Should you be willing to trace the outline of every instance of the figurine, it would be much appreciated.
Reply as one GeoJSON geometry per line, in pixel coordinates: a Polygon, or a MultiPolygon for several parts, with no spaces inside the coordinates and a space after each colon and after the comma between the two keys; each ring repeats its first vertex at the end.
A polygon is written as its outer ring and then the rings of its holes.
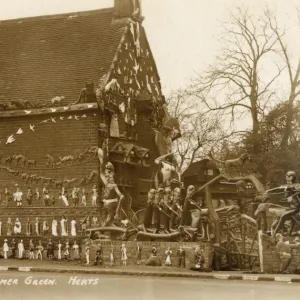
{"type": "Polygon", "coordinates": [[[44,236],[48,235],[49,231],[49,225],[47,220],[45,219],[44,218],[42,230],[43,230],[43,236],[44,236]]]}
{"type": "Polygon", "coordinates": [[[44,204],[46,207],[50,206],[50,200],[49,191],[47,186],[46,184],[42,191],[44,204]]]}
{"type": "Polygon", "coordinates": [[[175,187],[173,191],[173,198],[172,211],[170,223],[170,229],[174,229],[179,222],[181,218],[182,214],[181,199],[181,190],[179,187],[175,187]]]}
{"type": "Polygon", "coordinates": [[[2,222],[0,218],[0,236],[2,236],[2,222]]]}
{"type": "Polygon", "coordinates": [[[9,257],[7,256],[9,249],[9,247],[7,243],[7,239],[4,240],[3,249],[4,259],[6,259],[9,257]]]}
{"type": "Polygon", "coordinates": [[[34,260],[34,253],[35,247],[33,243],[33,241],[34,240],[30,239],[29,244],[29,258],[30,260],[34,260]]]}
{"type": "Polygon", "coordinates": [[[41,261],[43,258],[43,254],[44,246],[43,248],[42,243],[40,239],[39,241],[39,245],[37,247],[36,259],[39,259],[39,256],[41,261]]]}
{"type": "Polygon", "coordinates": [[[13,229],[13,225],[11,219],[12,218],[8,218],[7,225],[7,236],[11,236],[12,234],[13,229]]]}
{"type": "Polygon", "coordinates": [[[191,186],[188,186],[186,197],[184,203],[184,205],[180,225],[185,226],[185,225],[189,226],[190,224],[190,212],[192,204],[190,203],[193,201],[192,198],[196,189],[195,188],[193,185],[189,185],[191,186]]]}
{"type": "Polygon", "coordinates": [[[70,256],[70,246],[68,241],[67,240],[65,248],[63,253],[64,257],[65,260],[69,260],[70,256]]]}
{"type": "Polygon", "coordinates": [[[97,206],[98,193],[98,189],[97,189],[96,185],[94,185],[92,191],[92,206],[97,206]]]}
{"type": "Polygon", "coordinates": [[[19,240],[21,241],[18,243],[18,257],[19,259],[23,259],[24,249],[25,251],[24,247],[23,240],[19,240]]]}
{"type": "Polygon", "coordinates": [[[90,249],[89,244],[87,241],[85,249],[86,261],[86,265],[89,265],[90,263],[90,249]]]}
{"type": "Polygon", "coordinates": [[[82,217],[80,221],[81,229],[81,236],[84,236],[86,234],[87,224],[87,217],[83,217],[83,219],[82,217]]]}
{"type": "Polygon", "coordinates": [[[112,267],[115,263],[115,253],[114,255],[115,252],[113,244],[111,247],[110,256],[110,264],[112,267]]]}
{"type": "Polygon", "coordinates": [[[72,191],[72,195],[71,193],[73,202],[73,207],[78,207],[79,201],[79,193],[80,189],[76,187],[74,187],[72,191]]]}
{"type": "Polygon", "coordinates": [[[94,265],[102,264],[102,260],[103,252],[101,243],[99,243],[97,247],[96,254],[95,258],[94,265]]]}
{"type": "Polygon", "coordinates": [[[139,245],[141,244],[137,244],[137,265],[140,265],[141,263],[142,249],[143,248],[139,245]]]}
{"type": "Polygon", "coordinates": [[[165,265],[167,266],[171,266],[172,264],[171,260],[172,250],[171,252],[170,248],[169,246],[165,253],[166,254],[166,258],[165,265]]]}
{"type": "Polygon", "coordinates": [[[23,194],[18,186],[17,188],[13,195],[14,200],[17,204],[17,207],[21,207],[22,205],[22,200],[23,194]]]}
{"type": "Polygon", "coordinates": [[[21,232],[21,227],[22,227],[20,222],[18,218],[17,217],[14,225],[14,233],[15,235],[19,235],[21,232]]]}
{"type": "Polygon", "coordinates": [[[53,236],[57,236],[58,235],[57,230],[58,223],[56,219],[54,218],[53,217],[52,224],[52,234],[53,236]]]}
{"type": "Polygon", "coordinates": [[[150,266],[161,266],[161,262],[159,258],[157,256],[157,247],[156,249],[155,245],[152,245],[151,255],[146,262],[145,265],[150,266]]]}
{"type": "Polygon", "coordinates": [[[67,220],[63,215],[62,218],[60,222],[61,226],[61,236],[68,236],[67,227],[66,229],[67,224],[67,220]]]}
{"type": "Polygon", "coordinates": [[[85,188],[82,188],[81,195],[81,201],[85,207],[87,204],[87,194],[85,188]]]}
{"type": "Polygon", "coordinates": [[[93,216],[95,217],[92,218],[92,222],[91,226],[92,228],[96,228],[99,227],[98,217],[93,216]]]}
{"type": "Polygon", "coordinates": [[[96,91],[95,92],[94,82],[85,82],[85,89],[84,87],[81,91],[78,100],[73,104],[84,103],[90,103],[97,102],[96,91]]]}
{"type": "Polygon", "coordinates": [[[177,250],[178,264],[179,269],[182,265],[183,268],[185,268],[185,251],[182,246],[180,246],[178,252],[177,250]]]}
{"type": "Polygon", "coordinates": [[[26,235],[28,236],[32,235],[32,224],[29,217],[28,219],[27,217],[26,228],[26,235]]]}
{"type": "Polygon", "coordinates": [[[66,207],[70,206],[69,205],[68,199],[68,195],[66,190],[63,186],[61,193],[61,198],[63,201],[66,207]]]}
{"type": "Polygon", "coordinates": [[[152,223],[153,213],[153,208],[155,196],[155,189],[150,189],[148,193],[148,198],[147,205],[145,213],[144,218],[142,225],[143,231],[147,231],[146,229],[151,227],[152,223]]]}
{"type": "Polygon", "coordinates": [[[16,243],[14,237],[11,243],[12,258],[14,259],[16,256],[16,243]]]}
{"type": "Polygon", "coordinates": [[[37,236],[40,236],[40,222],[38,217],[36,217],[35,224],[35,232],[37,236]]]}
{"type": "Polygon", "coordinates": [[[73,218],[71,222],[71,234],[72,236],[76,236],[76,220],[73,218]]]}
{"type": "Polygon", "coordinates": [[[79,260],[80,258],[79,250],[79,246],[76,241],[75,239],[72,249],[73,249],[73,254],[74,260],[79,260]]]}
{"type": "Polygon", "coordinates": [[[121,258],[123,266],[126,266],[127,260],[127,254],[126,245],[124,244],[122,244],[121,251],[121,258]]]}
{"type": "MultiPolygon", "coordinates": [[[[119,190],[118,186],[114,183],[114,167],[109,161],[104,167],[104,154],[103,150],[99,148],[98,151],[98,155],[100,163],[100,176],[102,181],[104,185],[102,192],[102,197],[104,205],[104,218],[105,216],[104,226],[108,226],[112,223],[113,219],[119,219],[119,214],[121,207],[122,202],[125,198],[123,194],[119,190]]],[[[108,140],[103,144],[103,148],[107,151],[107,146],[108,140]]]]}
{"type": "Polygon", "coordinates": [[[47,245],[47,255],[48,259],[52,260],[54,256],[54,247],[53,243],[51,239],[49,239],[49,241],[47,245]]]}
{"type": "Polygon", "coordinates": [[[172,190],[168,187],[167,187],[164,189],[162,205],[161,218],[163,220],[164,226],[164,232],[168,234],[169,232],[170,234],[170,224],[172,209],[172,190]]]}
{"type": "Polygon", "coordinates": [[[62,248],[61,250],[62,246],[61,242],[59,239],[58,246],[58,260],[61,260],[62,258],[62,248]]]}
{"type": "Polygon", "coordinates": [[[29,206],[32,206],[32,202],[33,194],[31,188],[29,187],[27,191],[27,193],[26,198],[29,206]]]}
{"type": "Polygon", "coordinates": [[[194,257],[194,267],[190,268],[193,270],[202,271],[203,269],[203,265],[205,261],[204,258],[203,254],[203,250],[202,248],[201,250],[199,245],[197,245],[195,250],[194,257]]]}
{"type": "Polygon", "coordinates": [[[155,191],[154,205],[153,216],[154,221],[155,229],[156,227],[155,233],[159,233],[160,231],[161,217],[162,213],[160,212],[164,211],[162,209],[162,202],[164,190],[163,188],[160,188],[156,190],[155,191]]]}
{"type": "Polygon", "coordinates": [[[39,201],[40,199],[40,193],[38,188],[36,188],[35,193],[36,200],[39,201]]]}

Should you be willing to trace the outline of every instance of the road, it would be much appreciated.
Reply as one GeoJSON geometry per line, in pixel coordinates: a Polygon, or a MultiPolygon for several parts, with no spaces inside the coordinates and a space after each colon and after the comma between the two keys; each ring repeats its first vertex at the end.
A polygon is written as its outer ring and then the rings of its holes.
{"type": "Polygon", "coordinates": [[[280,300],[284,299],[295,300],[300,300],[300,283],[260,282],[217,280],[206,280],[186,278],[187,279],[179,278],[145,277],[113,276],[84,275],[44,273],[18,272],[0,272],[0,296],[1,300],[8,300],[12,299],[23,300],[51,300],[78,300],[101,300],[112,299],[133,300],[137,299],[142,300],[160,299],[167,300],[183,299],[212,300],[257,300],[280,300]]]}

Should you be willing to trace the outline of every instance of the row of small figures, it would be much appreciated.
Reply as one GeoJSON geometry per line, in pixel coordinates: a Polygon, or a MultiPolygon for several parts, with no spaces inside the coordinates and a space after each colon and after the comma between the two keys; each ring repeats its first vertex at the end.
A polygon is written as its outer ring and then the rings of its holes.
{"type": "MultiPolygon", "coordinates": [[[[33,236],[33,231],[36,236],[42,236],[40,235],[47,236],[51,232],[51,236],[58,236],[58,227],[60,224],[60,230],[61,236],[68,236],[69,232],[68,219],[63,215],[60,221],[57,221],[54,217],[51,225],[51,231],[50,228],[49,223],[47,219],[44,219],[42,223],[37,216],[33,225],[30,218],[28,218],[25,225],[26,231],[27,236],[33,236]],[[34,230],[31,226],[34,225],[34,230]]],[[[7,229],[6,235],[11,236],[12,234],[17,235],[21,235],[22,231],[22,225],[18,217],[13,224],[11,218],[8,218],[6,225],[6,231],[7,229]]],[[[77,222],[73,217],[70,222],[70,232],[71,236],[77,236],[78,231],[78,227],[77,222]]],[[[81,230],[81,234],[84,235],[87,228],[89,219],[85,217],[80,219],[81,230]]],[[[99,225],[98,217],[93,217],[92,225],[99,225]]],[[[2,235],[3,224],[0,218],[0,235],[2,235]]]]}
{"type": "MultiPolygon", "coordinates": [[[[88,194],[84,188],[80,188],[76,187],[73,188],[71,194],[68,194],[67,189],[63,187],[59,193],[58,197],[63,203],[65,207],[70,207],[69,200],[71,199],[73,203],[73,207],[78,207],[80,202],[85,206],[87,206],[88,198],[88,194]]],[[[40,201],[41,197],[42,196],[43,202],[46,207],[51,206],[55,206],[55,196],[51,196],[48,188],[44,187],[42,191],[42,195],[41,194],[37,187],[34,193],[30,187],[28,187],[26,195],[28,206],[32,206],[34,196],[37,201],[40,201]]],[[[22,207],[23,203],[24,194],[18,186],[17,186],[15,191],[11,193],[5,187],[4,196],[7,200],[11,199],[16,203],[17,207],[22,207]]],[[[94,185],[91,192],[91,206],[97,206],[99,195],[98,190],[96,185],[94,185]]]]}

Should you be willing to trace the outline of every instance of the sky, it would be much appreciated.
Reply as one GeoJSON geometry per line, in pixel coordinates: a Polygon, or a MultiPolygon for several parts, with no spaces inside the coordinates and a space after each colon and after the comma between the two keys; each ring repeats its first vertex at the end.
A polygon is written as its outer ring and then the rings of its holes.
{"type": "MultiPolygon", "coordinates": [[[[279,21],[283,24],[288,22],[291,27],[295,27],[296,7],[300,7],[300,0],[184,0],[142,0],[142,10],[145,17],[144,25],[159,71],[164,92],[167,97],[170,92],[186,85],[193,76],[206,68],[209,63],[213,63],[218,46],[217,36],[221,31],[221,22],[227,19],[229,12],[237,6],[247,6],[255,13],[261,13],[266,5],[277,10],[279,21]]],[[[104,8],[113,6],[113,0],[0,0],[0,20],[21,18],[30,16],[47,15],[104,8]]],[[[297,32],[290,34],[288,42],[296,58],[299,51],[297,42],[293,35],[297,32]]]]}

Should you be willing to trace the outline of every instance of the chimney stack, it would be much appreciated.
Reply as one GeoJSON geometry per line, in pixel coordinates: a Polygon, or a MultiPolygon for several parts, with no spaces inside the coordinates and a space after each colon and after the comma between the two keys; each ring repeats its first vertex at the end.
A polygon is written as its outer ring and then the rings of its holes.
{"type": "Polygon", "coordinates": [[[116,19],[125,18],[132,18],[138,21],[142,21],[144,18],[142,17],[141,8],[141,0],[114,0],[114,5],[115,13],[114,15],[116,19]]]}

